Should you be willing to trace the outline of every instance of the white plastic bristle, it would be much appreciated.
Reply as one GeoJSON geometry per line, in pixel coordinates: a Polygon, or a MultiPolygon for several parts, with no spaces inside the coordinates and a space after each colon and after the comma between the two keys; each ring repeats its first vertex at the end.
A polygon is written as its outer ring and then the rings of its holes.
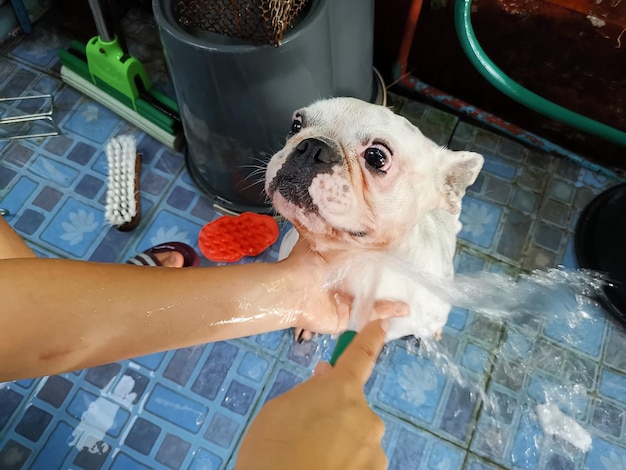
{"type": "Polygon", "coordinates": [[[121,135],[110,140],[105,148],[108,162],[108,184],[106,200],[105,215],[107,222],[113,226],[119,227],[131,221],[137,214],[137,208],[135,196],[138,190],[136,186],[136,162],[137,154],[135,137],[129,135],[121,135]]]}

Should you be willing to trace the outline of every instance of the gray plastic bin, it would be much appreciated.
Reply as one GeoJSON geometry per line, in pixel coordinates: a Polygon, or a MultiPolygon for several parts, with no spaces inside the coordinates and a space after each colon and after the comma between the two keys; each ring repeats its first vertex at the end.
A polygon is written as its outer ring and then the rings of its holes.
{"type": "Polygon", "coordinates": [[[201,189],[215,198],[215,203],[228,211],[270,212],[270,208],[263,192],[263,170],[270,156],[281,147],[289,129],[293,111],[318,99],[335,96],[352,96],[371,101],[375,93],[372,62],[374,0],[312,0],[300,14],[295,28],[286,33],[280,47],[253,45],[234,38],[181,26],[176,19],[173,0],[153,0],[153,7],[180,111],[187,144],[187,163],[191,174],[201,189]]]}

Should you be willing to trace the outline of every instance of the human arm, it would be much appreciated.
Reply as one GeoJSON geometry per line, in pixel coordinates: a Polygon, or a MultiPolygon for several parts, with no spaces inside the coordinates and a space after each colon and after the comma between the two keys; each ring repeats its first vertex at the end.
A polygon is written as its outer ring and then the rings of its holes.
{"type": "MultiPolygon", "coordinates": [[[[0,343],[0,382],[69,371],[165,350],[270,331],[294,326],[324,333],[336,333],[346,328],[351,299],[338,293],[328,292],[323,287],[328,265],[320,256],[312,252],[305,242],[300,242],[286,260],[274,264],[256,263],[215,268],[174,269],[105,264],[78,261],[35,259],[32,251],[0,216],[0,292],[2,296],[0,323],[3,339],[0,343]]],[[[375,306],[378,317],[395,316],[406,313],[406,306],[389,302],[381,302],[375,306]]]]}
{"type": "Polygon", "coordinates": [[[261,333],[296,326],[327,333],[341,331],[347,323],[349,307],[323,289],[326,264],[305,245],[300,245],[293,255],[279,263],[254,263],[213,268],[173,269],[49,259],[16,259],[0,260],[0,290],[3,294],[3,304],[0,314],[0,330],[5,333],[0,346],[0,381],[59,373],[164,350],[261,333]]]}
{"type": "Polygon", "coordinates": [[[384,429],[383,421],[368,407],[363,388],[371,373],[384,343],[385,331],[379,320],[365,326],[339,359],[334,368],[325,363],[320,363],[311,379],[265,404],[251,425],[243,440],[235,466],[235,470],[268,470],[297,468],[337,470],[386,468],[386,457],[381,446],[384,429]]]}

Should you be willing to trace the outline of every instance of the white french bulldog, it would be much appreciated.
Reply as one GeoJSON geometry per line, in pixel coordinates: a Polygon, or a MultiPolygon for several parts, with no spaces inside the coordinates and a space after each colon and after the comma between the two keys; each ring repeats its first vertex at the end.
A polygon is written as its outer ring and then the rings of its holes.
{"type": "MultiPolygon", "coordinates": [[[[286,235],[279,256],[286,256],[299,236],[304,237],[312,248],[332,260],[328,284],[361,301],[386,300],[405,302],[410,308],[410,317],[391,319],[387,340],[412,334],[419,338],[438,337],[450,311],[450,305],[425,286],[419,279],[450,281],[453,277],[453,258],[456,246],[456,237],[461,228],[459,217],[461,202],[467,187],[474,182],[483,164],[483,156],[469,151],[453,151],[437,146],[406,119],[383,107],[352,98],[335,98],[317,102],[295,113],[285,147],[272,157],[267,166],[265,189],[276,210],[294,225],[294,229],[286,235]]],[[[368,315],[353,309],[350,329],[358,329],[369,320],[368,315]]]]}

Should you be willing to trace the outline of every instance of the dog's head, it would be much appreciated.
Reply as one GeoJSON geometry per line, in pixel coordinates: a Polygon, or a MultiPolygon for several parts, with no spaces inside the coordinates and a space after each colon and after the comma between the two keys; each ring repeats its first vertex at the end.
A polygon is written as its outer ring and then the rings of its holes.
{"type": "Polygon", "coordinates": [[[475,179],[484,161],[479,154],[464,151],[454,152],[436,145],[407,120],[386,108],[351,98],[335,98],[318,102],[295,112],[286,145],[272,157],[267,167],[265,189],[277,211],[290,221],[317,251],[324,252],[337,249],[358,248],[384,249],[403,242],[420,219],[431,210],[445,210],[458,215],[461,200],[467,188],[475,179]]]}

